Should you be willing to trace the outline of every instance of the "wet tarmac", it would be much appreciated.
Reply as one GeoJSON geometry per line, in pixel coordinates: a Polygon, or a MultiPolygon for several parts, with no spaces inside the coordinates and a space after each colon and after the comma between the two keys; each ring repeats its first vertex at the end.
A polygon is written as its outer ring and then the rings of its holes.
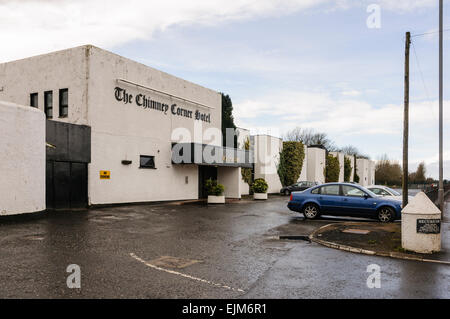
{"type": "MultiPolygon", "coordinates": [[[[210,206],[197,204],[181,205],[137,205],[72,212],[55,212],[36,219],[0,220],[0,298],[275,298],[450,298],[450,266],[354,254],[328,248],[301,239],[319,227],[342,219],[326,218],[315,221],[305,221],[301,215],[289,211],[286,207],[287,197],[274,196],[267,201],[257,202],[244,200],[226,205],[210,206]],[[69,264],[78,264],[81,270],[81,289],[68,289],[66,282],[69,275],[66,271],[69,264]],[[366,284],[368,267],[371,263],[381,266],[381,288],[369,289],[366,284]],[[279,235],[300,236],[298,240],[278,240],[279,235]]],[[[449,236],[450,223],[443,223],[443,236],[449,236]]]]}

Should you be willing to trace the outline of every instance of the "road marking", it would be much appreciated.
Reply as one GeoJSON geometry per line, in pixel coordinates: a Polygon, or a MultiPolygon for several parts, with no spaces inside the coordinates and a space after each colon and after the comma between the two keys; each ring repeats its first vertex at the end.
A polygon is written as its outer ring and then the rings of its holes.
{"type": "Polygon", "coordinates": [[[205,283],[210,285],[213,286],[230,290],[240,292],[245,292],[244,290],[236,288],[233,288],[229,286],[217,283],[215,283],[211,281],[196,277],[186,274],[171,270],[159,267],[149,263],[139,257],[133,253],[130,253],[130,256],[136,260],[141,262],[147,266],[154,269],[176,275],[193,280],[205,283]]]}

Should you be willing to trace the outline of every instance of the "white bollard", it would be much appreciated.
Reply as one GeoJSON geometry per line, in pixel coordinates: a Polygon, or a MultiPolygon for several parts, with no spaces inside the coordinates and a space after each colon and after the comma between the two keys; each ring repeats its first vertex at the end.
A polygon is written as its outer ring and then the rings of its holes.
{"type": "Polygon", "coordinates": [[[425,193],[419,192],[402,210],[401,225],[402,247],[407,250],[419,253],[428,253],[439,252],[441,249],[441,212],[425,193]]]}

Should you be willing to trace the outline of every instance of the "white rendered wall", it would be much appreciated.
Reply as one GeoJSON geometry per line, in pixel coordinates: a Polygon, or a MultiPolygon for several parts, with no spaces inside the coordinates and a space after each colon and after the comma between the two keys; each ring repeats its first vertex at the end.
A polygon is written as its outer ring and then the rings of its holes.
{"type": "Polygon", "coordinates": [[[241,198],[240,182],[241,178],[241,169],[234,167],[218,167],[218,183],[223,184],[225,188],[224,194],[226,198],[241,198]]]}
{"type": "Polygon", "coordinates": [[[243,180],[242,175],[241,174],[240,181],[240,187],[241,195],[249,195],[249,192],[250,188],[248,184],[243,180]]]}
{"type": "Polygon", "coordinates": [[[279,161],[279,154],[283,146],[281,138],[265,135],[256,135],[252,137],[252,141],[254,150],[255,162],[255,179],[260,178],[264,178],[269,185],[267,193],[279,193],[282,186],[277,172],[277,168],[279,161]]]}
{"type": "Polygon", "coordinates": [[[375,169],[376,163],[374,161],[370,160],[369,161],[369,168],[368,173],[369,177],[368,178],[369,182],[368,185],[374,185],[375,183],[375,169]]]}
{"type": "Polygon", "coordinates": [[[244,149],[245,141],[248,139],[250,139],[250,132],[248,129],[240,128],[236,128],[237,136],[237,143],[238,143],[237,147],[241,149],[244,149]]]}
{"type": "Polygon", "coordinates": [[[26,106],[22,106],[6,102],[0,101],[0,215],[8,215],[37,212],[45,210],[45,173],[46,167],[45,160],[46,156],[45,143],[45,117],[42,111],[26,106]]]}
{"type": "Polygon", "coordinates": [[[304,157],[303,164],[300,176],[299,177],[298,181],[305,181],[309,180],[307,178],[308,160],[307,151],[307,147],[308,146],[304,145],[304,152],[305,156],[304,157]]]}
{"type": "Polygon", "coordinates": [[[193,199],[198,198],[198,165],[171,165],[171,142],[192,142],[217,145],[221,145],[221,134],[215,140],[205,134],[214,128],[221,133],[221,97],[219,93],[101,49],[88,45],[6,63],[0,65],[0,99],[28,105],[31,93],[39,93],[39,109],[44,109],[44,91],[53,90],[53,120],[87,125],[91,126],[91,137],[92,155],[88,170],[88,191],[90,204],[98,204],[193,199]],[[129,94],[144,94],[148,97],[170,105],[175,103],[180,107],[193,111],[198,110],[212,115],[210,123],[139,107],[135,103],[125,104],[116,100],[114,96],[115,86],[125,88],[129,94]],[[69,88],[69,117],[59,119],[58,108],[58,93],[61,88],[69,88]],[[156,169],[139,169],[139,155],[155,155],[156,169]],[[116,82],[120,78],[170,94],[155,93],[144,88],[116,82]],[[109,170],[112,177],[108,180],[100,180],[99,175],[100,170],[109,170]],[[172,135],[173,131],[180,128],[187,132],[182,139],[172,135]],[[203,104],[207,107],[173,98],[177,96],[203,104]],[[125,159],[132,160],[132,165],[124,165],[120,162],[125,159]]]}
{"type": "Polygon", "coordinates": [[[5,63],[0,63],[0,88],[3,87],[0,91],[0,100],[7,101],[27,106],[30,105],[30,93],[38,93],[38,108],[43,111],[44,109],[44,91],[53,91],[53,120],[78,124],[88,124],[87,99],[88,92],[87,90],[88,66],[86,56],[86,46],[74,48],[5,63]],[[68,88],[69,99],[68,117],[64,118],[59,118],[59,89],[68,88]]]}
{"type": "Polygon", "coordinates": [[[221,145],[221,134],[213,141],[205,135],[207,129],[215,128],[221,133],[221,95],[216,92],[98,48],[90,47],[88,52],[89,66],[88,104],[89,108],[89,123],[92,128],[92,154],[89,169],[89,195],[91,204],[151,201],[193,199],[198,198],[198,165],[179,165],[171,163],[171,142],[192,142],[217,145],[221,145]],[[180,107],[193,111],[197,110],[211,114],[211,124],[190,118],[172,115],[170,108],[167,113],[152,109],[145,109],[133,103],[126,104],[115,99],[114,90],[117,85],[134,96],[141,94],[169,105],[176,104],[180,107]],[[117,79],[124,79],[148,87],[203,104],[210,107],[203,107],[143,88],[118,82],[117,79]],[[139,155],[155,156],[156,169],[139,169],[139,155]],[[99,180],[99,170],[111,170],[111,180],[99,180]],[[171,134],[177,129],[184,134],[182,139],[171,134]],[[132,164],[127,166],[120,164],[123,159],[133,160],[132,164]]]}
{"type": "Polygon", "coordinates": [[[340,152],[330,152],[333,156],[338,158],[340,170],[339,173],[339,177],[338,182],[344,182],[344,154],[340,152]]]}
{"type": "Polygon", "coordinates": [[[370,177],[369,176],[369,160],[361,158],[356,160],[357,174],[359,177],[359,184],[362,186],[369,186],[370,177]]]}
{"type": "Polygon", "coordinates": [[[313,182],[315,181],[321,183],[325,183],[324,169],[325,165],[325,161],[326,153],[324,149],[320,148],[312,147],[308,147],[307,150],[308,165],[307,168],[307,180],[313,182]]]}

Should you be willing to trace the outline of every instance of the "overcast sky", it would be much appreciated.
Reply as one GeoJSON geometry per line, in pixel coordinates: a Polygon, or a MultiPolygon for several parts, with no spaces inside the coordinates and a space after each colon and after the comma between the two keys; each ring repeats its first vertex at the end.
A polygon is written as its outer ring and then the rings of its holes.
{"type": "MultiPolygon", "coordinates": [[[[438,137],[438,0],[188,0],[141,1],[59,0],[0,0],[0,43],[0,63],[33,55],[85,44],[92,44],[199,84],[230,95],[234,104],[236,124],[255,133],[279,136],[297,126],[327,133],[338,146],[353,145],[376,160],[385,153],[391,159],[402,160],[402,133],[404,46],[405,31],[410,31],[414,35],[430,33],[414,37],[411,53],[410,140],[410,170],[421,161],[426,161],[428,174],[437,177],[438,137]],[[369,28],[366,21],[372,12],[366,12],[370,4],[378,4],[380,9],[380,28],[369,28]]],[[[450,122],[450,112],[444,112],[444,154],[446,162],[444,177],[450,179],[450,134],[448,130],[450,122]]],[[[448,108],[450,77],[447,66],[450,59],[447,42],[450,38],[450,30],[445,35],[444,60],[444,107],[448,108]]],[[[444,20],[450,17],[450,1],[444,1],[444,20]]],[[[444,29],[450,28],[450,21],[444,21],[444,29]]]]}

